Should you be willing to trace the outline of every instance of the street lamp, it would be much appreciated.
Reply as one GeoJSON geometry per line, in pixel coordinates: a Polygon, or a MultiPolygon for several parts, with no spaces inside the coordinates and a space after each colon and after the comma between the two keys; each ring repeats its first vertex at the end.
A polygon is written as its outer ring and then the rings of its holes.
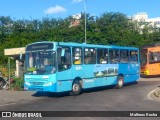
{"type": "Polygon", "coordinates": [[[85,0],[82,0],[84,6],[85,14],[85,43],[87,43],[86,34],[86,7],[85,0]]]}
{"type": "Polygon", "coordinates": [[[84,8],[85,12],[84,10],[85,16],[85,43],[87,43],[86,33],[87,34],[86,30],[87,32],[86,27],[86,5],[85,0],[72,0],[77,3],[79,2],[83,2],[84,8]]]}

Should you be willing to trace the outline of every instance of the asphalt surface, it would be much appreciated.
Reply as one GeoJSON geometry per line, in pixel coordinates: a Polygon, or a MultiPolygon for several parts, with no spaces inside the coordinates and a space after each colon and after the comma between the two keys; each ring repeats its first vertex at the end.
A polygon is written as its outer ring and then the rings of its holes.
{"type": "MultiPolygon", "coordinates": [[[[160,84],[160,78],[155,77],[157,78],[141,78],[137,84],[126,86],[124,88],[120,89],[105,88],[97,89],[93,89],[85,91],[84,92],[84,93],[78,96],[68,96],[68,94],[63,94],[58,97],[55,96],[55,94],[46,93],[44,94],[26,91],[3,91],[5,90],[0,91],[0,111],[160,111],[160,102],[158,97],[155,101],[155,99],[153,99],[152,94],[155,89],[159,88],[160,84]]],[[[107,118],[93,117],[86,117],[84,118],[88,120],[93,119],[105,119],[107,118]]],[[[124,117],[122,118],[117,118],[119,117],[111,118],[111,117],[107,119],[112,119],[117,120],[124,119],[122,120],[129,119],[124,117]]],[[[142,117],[138,119],[141,119],[145,120],[147,119],[151,119],[151,118],[150,116],[149,118],[142,117]]],[[[65,118],[61,117],[58,117],[54,119],[63,119],[65,118]]],[[[133,117],[135,118],[129,118],[130,120],[134,119],[136,120],[137,118],[133,117]]],[[[67,119],[71,119],[70,116],[64,119],[67,119]]],[[[82,119],[79,117],[75,119],[82,119]]],[[[153,118],[152,119],[158,119],[160,118],[153,118]]],[[[54,118],[46,118],[48,119],[52,119],[54,118]]]]}
{"type": "Polygon", "coordinates": [[[36,100],[36,98],[31,96],[36,92],[30,91],[18,91],[4,90],[0,90],[0,107],[3,106],[14,104],[15,104],[27,101],[36,100]]]}
{"type": "MultiPolygon", "coordinates": [[[[52,97],[56,98],[57,96],[55,94],[49,93],[38,93],[34,91],[18,91],[4,90],[0,90],[0,106],[3,106],[13,104],[24,102],[32,101],[36,100],[40,100],[48,97],[52,97]]],[[[145,87],[145,85],[143,86],[144,83],[148,83],[150,85],[145,88],[151,87],[151,90],[150,88],[147,94],[149,94],[149,92],[153,93],[154,95],[153,91],[158,89],[159,91],[160,85],[159,83],[159,87],[158,84],[156,85],[154,85],[154,83],[160,82],[160,78],[158,77],[155,77],[151,78],[141,78],[138,82],[138,84],[141,84],[141,86],[145,87]],[[153,85],[152,84],[153,82],[153,85]]],[[[155,99],[152,99],[153,95],[152,97],[152,94],[150,99],[154,100],[156,100],[160,101],[160,98],[156,97],[153,98],[155,99]]],[[[66,93],[63,94],[65,95],[60,95],[60,97],[68,97],[68,94],[66,93]]],[[[90,89],[92,90],[88,90],[87,92],[96,92],[96,90],[94,89],[90,89]]],[[[99,90],[103,92],[104,89],[111,89],[109,88],[99,88],[99,90]]],[[[85,94],[86,90],[84,93],[85,94]]]]}

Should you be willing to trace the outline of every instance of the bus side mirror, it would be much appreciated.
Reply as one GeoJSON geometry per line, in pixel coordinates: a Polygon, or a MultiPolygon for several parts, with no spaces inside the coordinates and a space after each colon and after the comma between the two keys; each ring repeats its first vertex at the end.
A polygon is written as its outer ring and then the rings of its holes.
{"type": "Polygon", "coordinates": [[[62,49],[61,53],[61,57],[64,57],[65,53],[65,49],[62,49]]]}

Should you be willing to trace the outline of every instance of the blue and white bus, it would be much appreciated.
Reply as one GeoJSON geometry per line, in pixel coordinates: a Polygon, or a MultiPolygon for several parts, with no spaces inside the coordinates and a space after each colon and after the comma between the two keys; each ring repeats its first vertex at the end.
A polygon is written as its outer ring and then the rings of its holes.
{"type": "Polygon", "coordinates": [[[25,82],[24,83],[24,89],[27,90],[46,91],[58,93],[59,92],[69,91],[73,95],[77,95],[81,93],[82,89],[97,87],[110,85],[114,85],[118,88],[122,88],[125,83],[133,82],[137,81],[140,77],[140,69],[139,52],[138,48],[132,47],[108,46],[103,45],[83,44],[76,43],[54,42],[49,42],[43,41],[45,42],[38,42],[30,44],[26,46],[26,72],[24,78],[25,82]]]}

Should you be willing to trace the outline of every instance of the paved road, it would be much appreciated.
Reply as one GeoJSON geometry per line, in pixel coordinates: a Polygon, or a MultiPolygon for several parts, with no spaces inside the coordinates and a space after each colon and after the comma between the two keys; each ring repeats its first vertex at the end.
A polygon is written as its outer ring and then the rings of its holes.
{"type": "MultiPolygon", "coordinates": [[[[22,101],[15,104],[11,104],[5,105],[0,106],[0,110],[3,111],[16,111],[14,110],[23,111],[31,111],[29,110],[36,111],[160,111],[160,102],[151,100],[148,97],[149,92],[156,88],[160,86],[160,78],[143,78],[136,84],[128,86],[126,86],[122,89],[110,89],[110,88],[98,90],[89,90],[82,94],[78,96],[65,96],[57,97],[59,98],[54,97],[54,94],[37,96],[37,95],[33,93],[34,96],[29,96],[33,98],[31,99],[22,101]]],[[[105,119],[103,118],[90,118],[88,117],[84,119],[105,119]]],[[[116,119],[118,120],[122,118],[109,118],[112,119],[116,119]]],[[[130,118],[131,120],[137,118],[130,118]]],[[[143,119],[148,119],[146,118],[140,118],[143,119]]],[[[60,119],[64,119],[62,118],[57,118],[60,119]]],[[[122,119],[126,119],[128,118],[124,118],[122,119]]],[[[153,119],[157,119],[159,118],[155,118],[153,119]]],[[[69,119],[71,118],[66,118],[69,119]]],[[[79,119],[81,118],[76,118],[79,119]]]]}

